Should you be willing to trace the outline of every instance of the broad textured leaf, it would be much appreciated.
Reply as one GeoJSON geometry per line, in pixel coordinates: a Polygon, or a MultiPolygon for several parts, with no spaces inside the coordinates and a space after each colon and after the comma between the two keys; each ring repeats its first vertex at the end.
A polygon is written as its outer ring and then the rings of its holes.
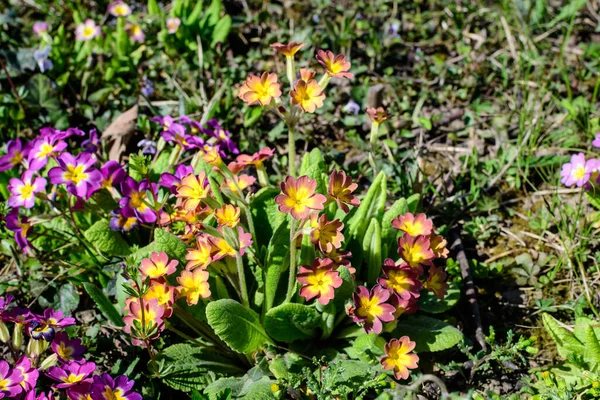
{"type": "Polygon", "coordinates": [[[52,81],[46,76],[42,74],[36,74],[28,81],[27,87],[29,91],[27,96],[25,99],[29,104],[43,109],[49,111],[59,110],[60,106],[59,99],[54,88],[52,86],[52,81]]]}
{"type": "Polygon", "coordinates": [[[373,285],[381,273],[381,268],[383,260],[382,258],[381,241],[381,229],[377,219],[372,219],[366,232],[363,242],[363,254],[367,267],[367,282],[373,285]]]}
{"type": "Polygon", "coordinates": [[[408,336],[411,340],[416,342],[415,352],[436,352],[448,349],[453,347],[463,340],[463,334],[456,328],[440,320],[423,316],[407,316],[406,318],[402,318],[393,332],[392,337],[408,336]]]}
{"type": "Polygon", "coordinates": [[[355,290],[355,280],[350,273],[344,266],[340,266],[337,270],[339,274],[343,281],[341,286],[335,290],[335,296],[333,301],[335,306],[337,310],[343,310],[346,302],[350,299],[352,294],[355,290]]]}
{"type": "Polygon", "coordinates": [[[69,315],[79,306],[80,297],[75,288],[72,284],[68,283],[61,286],[59,290],[59,309],[65,314],[69,315]]]}
{"type": "Polygon", "coordinates": [[[185,264],[185,256],[187,253],[187,245],[175,235],[162,229],[155,229],[155,241],[147,247],[150,247],[148,254],[152,252],[164,252],[170,257],[168,258],[179,260],[181,266],[185,264]]]}
{"type": "Polygon", "coordinates": [[[591,325],[586,325],[583,344],[587,350],[583,354],[584,358],[594,365],[600,363],[600,343],[598,342],[598,338],[591,325]]]}
{"type": "Polygon", "coordinates": [[[286,218],[285,214],[279,211],[274,199],[280,192],[280,190],[272,187],[265,187],[257,192],[253,197],[251,201],[251,210],[256,230],[259,234],[257,236],[257,241],[260,246],[267,245],[274,232],[286,218]]]}
{"type": "Polygon", "coordinates": [[[573,353],[582,353],[586,351],[585,347],[582,344],[572,333],[560,325],[556,319],[547,313],[542,313],[542,322],[548,333],[557,345],[557,351],[560,356],[566,358],[573,353]]]}
{"type": "Polygon", "coordinates": [[[221,378],[208,385],[203,392],[211,400],[216,400],[220,399],[218,395],[230,391],[234,398],[238,395],[244,385],[244,383],[248,380],[247,376],[237,378],[233,378],[229,377],[221,378]]]}
{"type": "Polygon", "coordinates": [[[164,383],[175,389],[187,392],[194,390],[202,390],[215,381],[220,377],[240,375],[244,373],[245,370],[235,365],[233,361],[209,349],[190,345],[185,343],[170,346],[157,355],[159,360],[163,360],[171,367],[166,375],[161,376],[164,383]]]}
{"type": "Polygon", "coordinates": [[[295,340],[308,339],[314,337],[322,321],[320,314],[313,308],[305,305],[288,303],[271,309],[266,313],[265,320],[265,327],[268,334],[274,339],[278,341],[291,342],[295,340]]]}
{"type": "Polygon", "coordinates": [[[87,230],[84,233],[84,237],[89,241],[103,253],[109,256],[124,256],[130,254],[130,250],[128,245],[123,238],[120,233],[115,231],[110,228],[108,220],[99,220],[87,230]]]}
{"type": "Polygon", "coordinates": [[[372,333],[370,334],[363,333],[355,339],[352,347],[357,356],[362,361],[374,365],[378,364],[381,356],[385,353],[384,349],[386,342],[384,338],[372,333]]]}
{"type": "Polygon", "coordinates": [[[120,314],[115,307],[101,290],[91,283],[87,282],[83,283],[84,288],[90,297],[95,303],[98,308],[103,314],[107,319],[117,326],[124,326],[121,315],[120,314]]]}
{"type": "Polygon", "coordinates": [[[281,285],[279,284],[283,271],[289,268],[289,255],[290,233],[288,220],[284,220],[275,231],[269,244],[265,265],[266,270],[265,287],[265,309],[268,310],[274,305],[278,290],[281,285]]]}
{"type": "Polygon", "coordinates": [[[322,194],[326,193],[327,189],[326,172],[326,168],[325,161],[319,148],[315,148],[310,152],[305,154],[302,160],[299,176],[305,175],[317,181],[316,191],[322,194]]]}
{"type": "Polygon", "coordinates": [[[457,283],[453,282],[449,284],[448,294],[440,301],[431,291],[422,291],[419,300],[419,307],[421,311],[432,314],[437,314],[442,313],[450,309],[456,305],[460,298],[461,291],[457,283]]]}
{"type": "Polygon", "coordinates": [[[277,382],[265,376],[260,379],[256,381],[249,380],[245,382],[237,398],[247,400],[259,400],[276,399],[270,387],[277,382]]]}
{"type": "Polygon", "coordinates": [[[252,310],[231,299],[223,299],[211,302],[207,305],[206,314],[208,322],[218,336],[234,350],[241,353],[251,353],[260,349],[267,342],[271,342],[260,323],[259,316],[252,310]]]}

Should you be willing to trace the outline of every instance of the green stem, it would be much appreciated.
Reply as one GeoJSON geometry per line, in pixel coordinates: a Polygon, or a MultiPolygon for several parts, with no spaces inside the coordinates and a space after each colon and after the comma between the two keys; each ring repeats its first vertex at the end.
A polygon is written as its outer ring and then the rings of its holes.
{"type": "Polygon", "coordinates": [[[286,69],[287,77],[290,83],[290,88],[294,89],[293,88],[295,79],[295,77],[294,56],[286,56],[286,69]]]}
{"type": "Polygon", "coordinates": [[[296,162],[295,135],[295,131],[293,125],[288,125],[288,152],[289,174],[290,176],[295,177],[296,175],[296,162]]]}
{"type": "Polygon", "coordinates": [[[370,150],[368,159],[371,166],[373,170],[374,177],[376,177],[377,173],[374,155],[375,153],[375,146],[377,142],[379,126],[378,122],[373,121],[371,126],[370,137],[370,150]]]}
{"type": "Polygon", "coordinates": [[[243,262],[242,257],[239,252],[236,255],[236,262],[237,270],[239,281],[241,296],[242,304],[247,307],[249,307],[249,300],[246,282],[243,262]]]}
{"type": "Polygon", "coordinates": [[[294,219],[291,224],[290,233],[290,252],[289,272],[288,287],[286,296],[285,303],[289,303],[292,299],[294,295],[295,291],[296,283],[296,258],[297,250],[295,244],[296,226],[296,222],[294,219]]]}

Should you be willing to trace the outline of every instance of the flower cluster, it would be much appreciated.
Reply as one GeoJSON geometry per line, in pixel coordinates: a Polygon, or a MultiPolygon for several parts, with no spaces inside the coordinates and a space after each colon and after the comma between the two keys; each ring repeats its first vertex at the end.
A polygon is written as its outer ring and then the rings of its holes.
{"type": "Polygon", "coordinates": [[[123,375],[114,378],[107,374],[93,375],[96,370],[96,364],[86,360],[84,356],[86,349],[79,338],[72,338],[62,329],[76,324],[74,318],[64,316],[62,312],[48,308],[41,314],[37,314],[26,308],[13,306],[13,297],[9,295],[0,298],[0,342],[9,348],[13,360],[0,360],[0,398],[50,399],[57,398],[63,390],[69,399],[78,400],[86,399],[97,400],[111,400],[115,399],[134,400],[141,400],[142,396],[133,390],[134,381],[123,375]],[[49,391],[44,391],[40,377],[43,373],[53,381],[49,391]],[[12,335],[7,324],[13,324],[12,335]]]}
{"type": "Polygon", "coordinates": [[[398,242],[398,252],[401,258],[398,262],[391,259],[386,259],[382,267],[383,276],[379,278],[377,284],[370,290],[363,286],[358,287],[358,292],[353,295],[354,304],[346,310],[354,321],[361,324],[367,333],[371,332],[378,333],[382,331],[384,323],[393,321],[403,314],[414,313],[418,308],[417,304],[421,288],[429,289],[438,299],[443,299],[447,291],[448,285],[446,281],[447,275],[442,268],[434,265],[433,261],[437,258],[446,258],[448,254],[446,247],[446,241],[440,236],[434,234],[432,221],[428,219],[425,214],[414,215],[409,212],[396,218],[392,222],[393,227],[401,232],[398,242]]]}

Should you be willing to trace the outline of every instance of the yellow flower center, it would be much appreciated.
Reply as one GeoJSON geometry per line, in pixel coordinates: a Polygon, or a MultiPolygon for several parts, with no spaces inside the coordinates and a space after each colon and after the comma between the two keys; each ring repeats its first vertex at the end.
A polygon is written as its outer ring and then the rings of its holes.
{"type": "Polygon", "coordinates": [[[371,298],[364,297],[360,299],[360,307],[355,311],[361,318],[366,318],[368,322],[372,322],[372,321],[383,312],[382,308],[379,304],[379,299],[376,295],[371,298]]]}
{"type": "Polygon", "coordinates": [[[140,210],[142,210],[146,208],[145,202],[144,204],[143,200],[145,199],[145,194],[140,192],[133,192],[130,198],[130,199],[129,203],[131,207],[140,210]]]}
{"type": "Polygon", "coordinates": [[[30,198],[33,193],[34,189],[32,185],[28,183],[29,184],[24,185],[20,190],[21,196],[23,198],[30,198]]]}
{"type": "Polygon", "coordinates": [[[69,374],[67,377],[62,379],[64,383],[76,383],[80,382],[83,378],[84,375],[82,374],[77,375],[73,374],[69,374]]]}
{"type": "Polygon", "coordinates": [[[18,164],[22,161],[23,157],[23,153],[18,151],[14,153],[14,154],[10,159],[10,163],[14,165],[18,164]]]}
{"type": "Polygon", "coordinates": [[[10,380],[6,379],[2,380],[0,380],[0,391],[7,389],[10,383],[11,383],[10,380]]]}
{"type": "Polygon", "coordinates": [[[47,143],[44,143],[40,148],[39,152],[38,153],[38,158],[42,158],[48,156],[54,149],[55,148],[51,145],[47,143]]]}
{"type": "Polygon", "coordinates": [[[68,180],[72,182],[76,185],[88,178],[88,174],[84,172],[84,166],[80,165],[75,166],[69,165],[67,167],[67,171],[64,176],[65,180],[68,180]]]}
{"type": "Polygon", "coordinates": [[[307,279],[308,284],[312,286],[315,291],[327,291],[329,286],[331,286],[332,280],[327,274],[327,270],[323,269],[317,269],[316,272],[307,279]]]}
{"type": "Polygon", "coordinates": [[[90,26],[86,26],[83,30],[83,36],[86,37],[91,37],[95,34],[96,30],[95,27],[90,26]]]}
{"type": "Polygon", "coordinates": [[[117,4],[114,9],[114,13],[119,16],[124,16],[127,14],[128,10],[127,6],[123,4],[117,4]]]}
{"type": "Polygon", "coordinates": [[[73,352],[73,348],[65,346],[65,344],[63,343],[61,343],[58,348],[58,354],[59,354],[61,358],[66,359],[66,360],[71,358],[73,352]]]}
{"type": "Polygon", "coordinates": [[[573,176],[578,180],[583,179],[585,176],[586,171],[585,170],[584,166],[578,166],[573,172],[573,176]]]}
{"type": "Polygon", "coordinates": [[[122,392],[121,389],[118,389],[113,391],[109,386],[105,386],[105,389],[103,395],[103,399],[108,400],[126,400],[126,398],[122,396],[122,392]]]}
{"type": "Polygon", "coordinates": [[[410,289],[412,285],[407,276],[407,275],[401,272],[393,270],[389,272],[388,285],[397,292],[402,292],[410,289]]]}

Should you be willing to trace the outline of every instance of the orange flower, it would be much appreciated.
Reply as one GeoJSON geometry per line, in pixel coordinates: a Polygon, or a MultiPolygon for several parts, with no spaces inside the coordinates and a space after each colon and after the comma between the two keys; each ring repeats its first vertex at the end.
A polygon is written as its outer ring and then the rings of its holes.
{"type": "Polygon", "coordinates": [[[233,192],[237,194],[239,186],[239,190],[244,190],[252,185],[256,182],[256,178],[249,175],[243,174],[238,176],[234,176],[235,181],[228,178],[225,182],[227,188],[233,192]],[[237,187],[235,186],[237,182],[237,187]]]}
{"type": "Polygon", "coordinates": [[[292,103],[300,106],[301,109],[305,112],[314,113],[316,109],[322,107],[325,96],[322,89],[316,80],[312,79],[307,82],[303,80],[298,80],[294,86],[294,88],[290,93],[292,103]]]}
{"type": "Polygon", "coordinates": [[[405,235],[398,239],[398,251],[403,260],[419,273],[419,276],[422,272],[422,265],[429,265],[434,258],[435,257],[433,252],[430,248],[429,240],[424,236],[412,237],[414,236],[405,235]]]}
{"type": "Polygon", "coordinates": [[[336,56],[330,51],[319,50],[316,57],[317,61],[326,69],[327,74],[333,77],[352,79],[353,74],[346,71],[349,71],[351,64],[347,61],[345,56],[340,54],[336,56]]]}
{"type": "Polygon", "coordinates": [[[171,316],[173,311],[171,307],[174,301],[174,296],[175,288],[170,286],[165,282],[161,283],[157,281],[153,281],[148,291],[144,296],[144,300],[149,301],[153,299],[157,300],[159,306],[162,306],[165,310],[164,318],[167,318],[171,316]]]}
{"type": "Polygon", "coordinates": [[[338,219],[329,222],[327,215],[323,214],[317,219],[318,215],[314,213],[311,217],[311,226],[314,228],[311,233],[310,237],[313,244],[318,246],[322,253],[328,253],[341,247],[344,236],[341,231],[345,225],[338,219]]]}
{"type": "Polygon", "coordinates": [[[382,370],[393,370],[396,379],[407,379],[409,375],[409,369],[413,369],[418,368],[419,357],[415,354],[410,352],[414,350],[416,343],[411,341],[407,336],[404,336],[399,339],[393,339],[385,345],[385,354],[381,359],[382,370]]]}
{"type": "Polygon", "coordinates": [[[178,260],[171,260],[169,263],[168,255],[164,252],[156,253],[158,252],[152,252],[150,259],[146,258],[142,260],[139,269],[144,278],[149,278],[153,280],[160,279],[175,272],[178,264],[178,260]]]}
{"type": "Polygon", "coordinates": [[[306,68],[301,68],[300,71],[300,79],[306,82],[308,82],[316,77],[316,71],[310,70],[306,68]]]}
{"type": "Polygon", "coordinates": [[[262,76],[250,75],[239,89],[237,96],[249,105],[259,104],[263,106],[269,105],[273,99],[279,98],[281,94],[280,86],[277,82],[277,74],[264,72],[262,76]]]}
{"type": "Polygon", "coordinates": [[[271,44],[270,47],[274,49],[278,52],[285,55],[285,56],[292,57],[306,44],[302,43],[298,43],[294,41],[290,42],[286,44],[278,43],[271,44]]]}
{"type": "Polygon", "coordinates": [[[308,301],[316,297],[321,304],[326,305],[334,298],[335,289],[340,287],[343,282],[338,272],[332,269],[333,265],[332,261],[328,259],[322,259],[318,258],[313,261],[312,267],[304,266],[300,266],[297,281],[303,285],[300,291],[300,295],[308,301]]]}
{"type": "Polygon", "coordinates": [[[309,216],[310,210],[323,210],[326,199],[322,194],[315,193],[316,187],[316,180],[311,179],[307,176],[303,176],[297,179],[289,176],[280,185],[282,193],[275,197],[275,201],[278,205],[281,212],[290,213],[292,217],[298,220],[309,216]]]}
{"type": "Polygon", "coordinates": [[[446,247],[447,243],[446,239],[439,235],[431,234],[429,238],[431,248],[437,258],[447,258],[449,251],[446,247]]]}
{"type": "Polygon", "coordinates": [[[219,167],[222,163],[223,162],[221,156],[220,156],[218,147],[214,146],[206,145],[204,147],[204,153],[203,158],[206,163],[213,166],[219,167]]]}
{"type": "Polygon", "coordinates": [[[240,214],[240,208],[229,204],[225,204],[220,208],[215,210],[215,217],[219,225],[226,226],[230,228],[234,228],[239,222],[240,214]]]}
{"type": "Polygon", "coordinates": [[[383,107],[379,107],[377,108],[368,108],[367,107],[366,112],[373,122],[379,124],[390,118],[391,116],[383,107]]]}
{"type": "Polygon", "coordinates": [[[352,194],[358,187],[357,183],[352,183],[352,179],[346,175],[345,171],[333,171],[330,177],[328,188],[328,193],[331,198],[335,199],[338,205],[345,213],[349,212],[348,204],[356,207],[360,204],[360,200],[352,194]]]}
{"type": "Polygon", "coordinates": [[[433,292],[436,297],[441,300],[444,298],[447,293],[447,290],[449,286],[446,282],[447,274],[443,271],[441,267],[432,266],[429,270],[429,274],[423,286],[432,292],[433,292]]]}
{"type": "Polygon", "coordinates": [[[209,187],[207,181],[205,172],[201,171],[199,175],[190,174],[181,179],[181,184],[177,189],[177,197],[183,199],[183,208],[190,211],[195,210],[200,205],[201,201],[207,197],[209,193],[209,187]]]}
{"type": "Polygon", "coordinates": [[[193,270],[196,268],[206,269],[212,260],[211,255],[212,247],[206,238],[202,236],[196,238],[196,249],[189,249],[185,257],[188,262],[186,266],[186,270],[193,270]]]}
{"type": "Polygon", "coordinates": [[[209,275],[208,271],[197,269],[192,272],[186,270],[182,271],[181,276],[177,278],[179,284],[178,291],[180,295],[186,297],[187,305],[193,305],[197,304],[200,298],[208,298],[211,294],[208,281],[209,275]]]}
{"type": "Polygon", "coordinates": [[[422,213],[418,214],[415,216],[409,212],[405,214],[400,216],[399,216],[392,221],[392,226],[396,229],[403,231],[409,235],[414,236],[424,235],[426,236],[431,234],[433,225],[431,220],[427,219],[426,215],[422,213]]]}

